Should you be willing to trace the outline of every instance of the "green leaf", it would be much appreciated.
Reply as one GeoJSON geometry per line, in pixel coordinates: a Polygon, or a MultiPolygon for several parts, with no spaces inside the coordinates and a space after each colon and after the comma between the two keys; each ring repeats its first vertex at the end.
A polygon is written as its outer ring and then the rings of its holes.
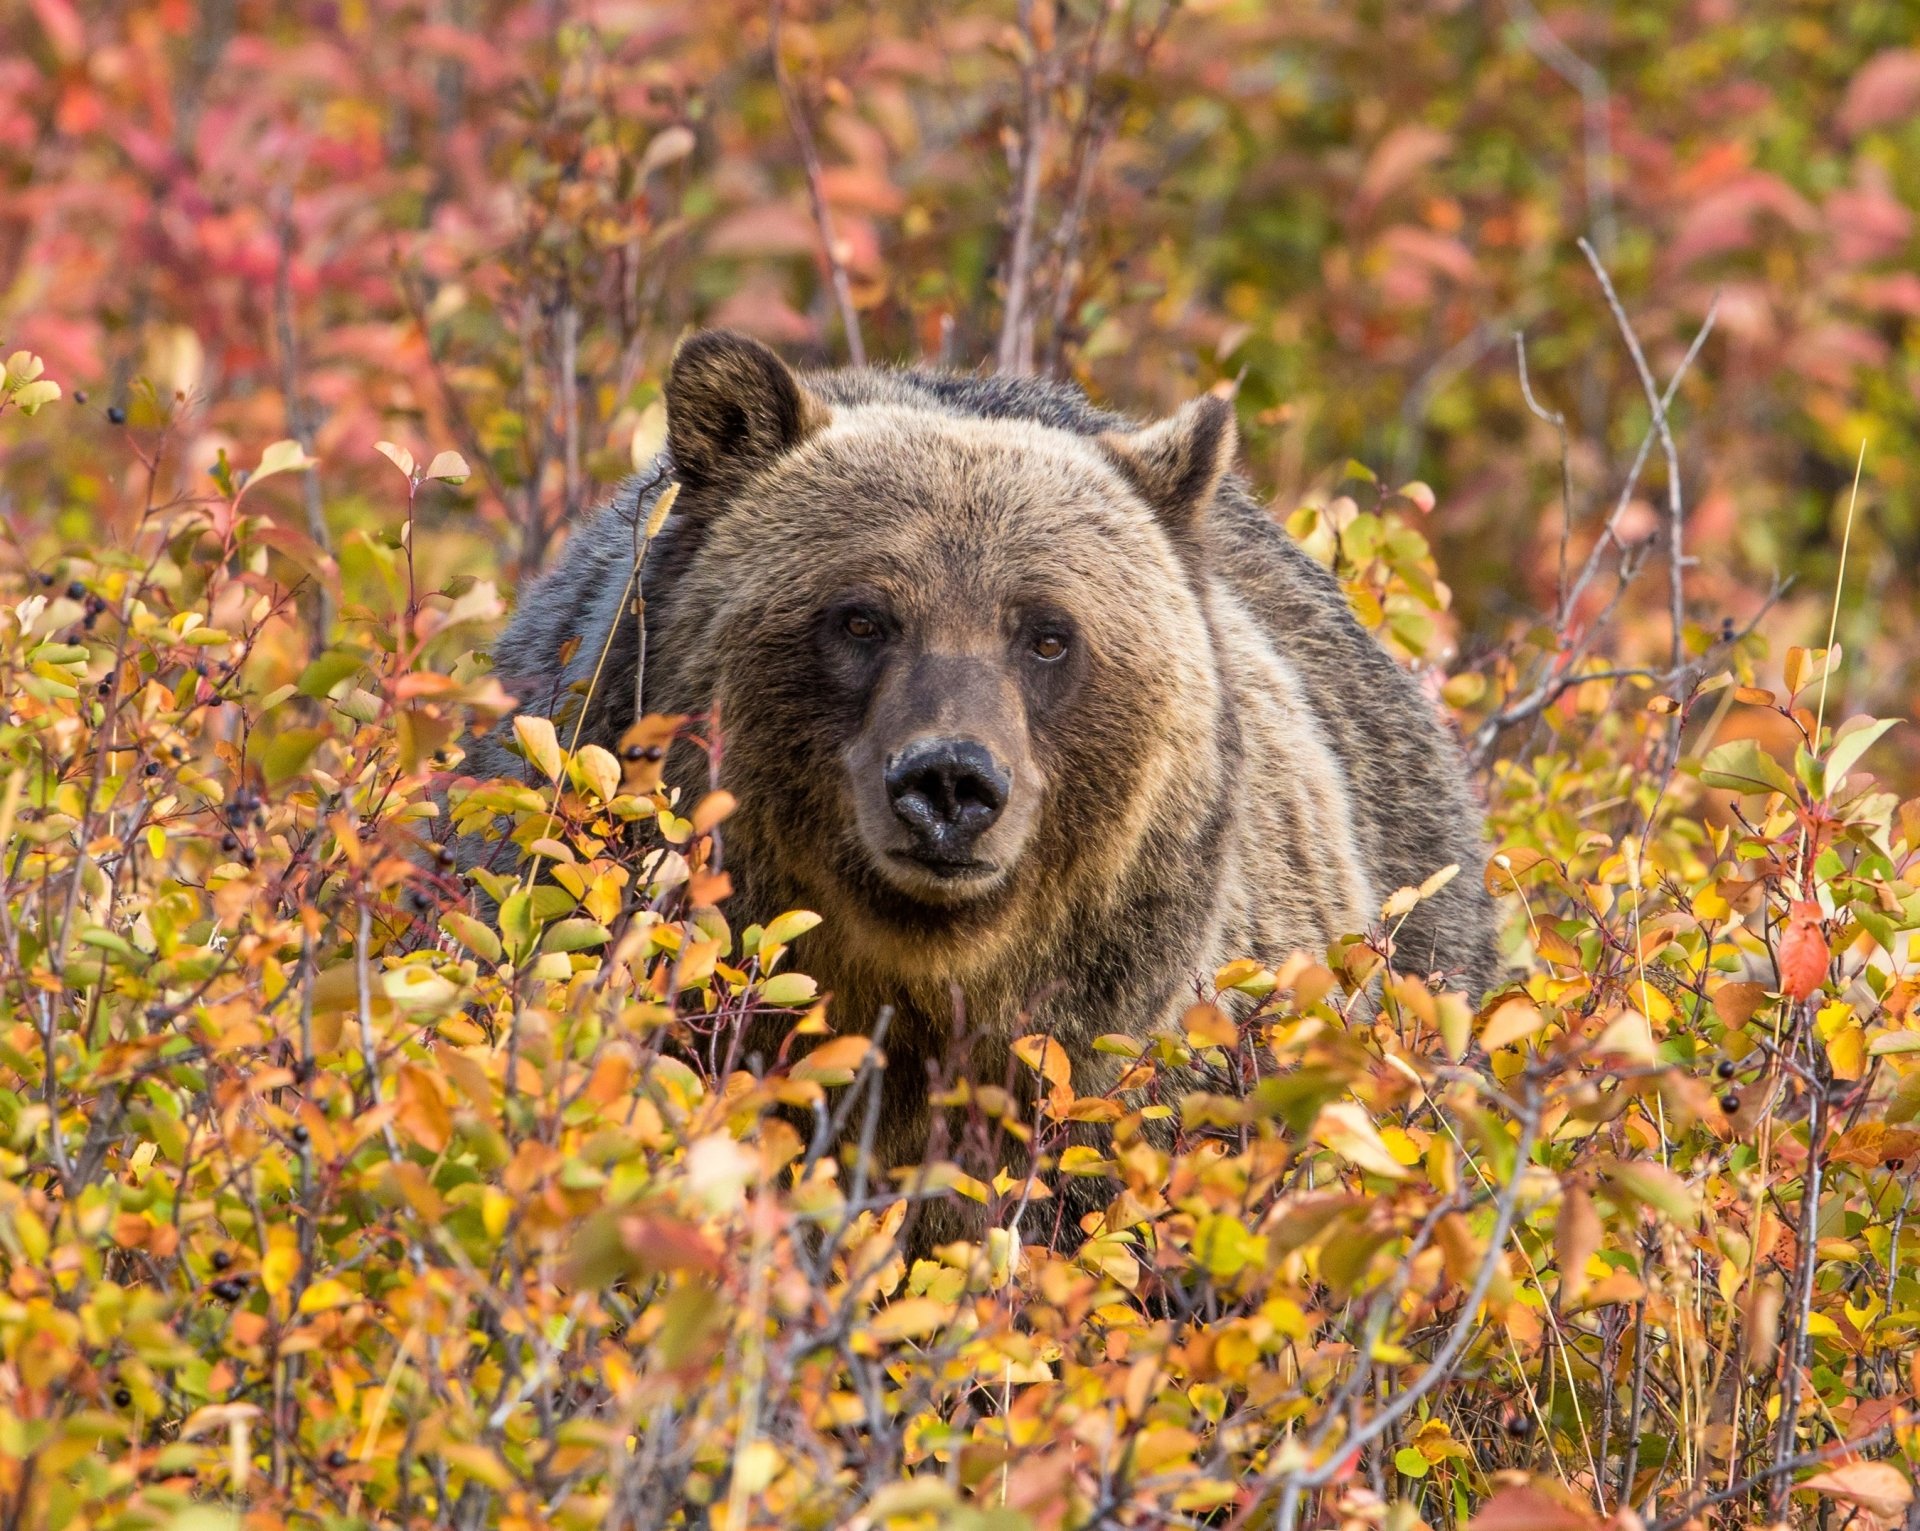
{"type": "Polygon", "coordinates": [[[289,471],[304,471],[314,466],[318,460],[308,455],[297,440],[284,439],[270,444],[263,453],[260,462],[248,479],[242,493],[266,478],[289,471]]]}
{"type": "Polygon", "coordinates": [[[1424,1455],[1416,1448],[1409,1446],[1397,1451],[1394,1458],[1395,1467],[1403,1475],[1415,1478],[1422,1478],[1427,1474],[1430,1465],[1424,1455]]]}
{"type": "Polygon", "coordinates": [[[1660,1165],[1645,1161],[1614,1161],[1603,1170],[1604,1177],[1616,1192],[1661,1212],[1678,1224],[1690,1226],[1699,1216],[1699,1194],[1673,1172],[1660,1165]]]}
{"type": "Polygon", "coordinates": [[[509,942],[517,960],[532,949],[534,936],[532,897],[524,889],[513,893],[499,906],[498,921],[499,929],[509,942]]]}
{"type": "Polygon", "coordinates": [[[25,415],[32,416],[44,405],[59,398],[62,391],[59,384],[50,380],[41,380],[28,383],[16,389],[12,396],[14,402],[25,415]]]}
{"type": "Polygon", "coordinates": [[[1895,718],[1873,720],[1840,735],[1833,744],[1825,761],[1826,782],[1830,787],[1837,787],[1860,758],[1882,737],[1902,720],[1895,718]]]}
{"type": "Polygon", "coordinates": [[[1778,791],[1790,798],[1797,796],[1795,781],[1778,762],[1761,750],[1757,742],[1751,739],[1741,739],[1720,746],[1710,752],[1701,765],[1700,778],[1706,785],[1745,794],[1778,791]]]}
{"type": "Polygon", "coordinates": [[[817,982],[808,975],[797,973],[783,973],[767,979],[760,986],[760,996],[763,1002],[769,1005],[785,1008],[799,1007],[811,1002],[817,991],[817,982]]]}
{"type": "Polygon", "coordinates": [[[442,916],[439,926],[473,953],[495,963],[501,960],[503,950],[495,932],[479,920],[463,912],[451,911],[442,916]]]}
{"type": "Polygon", "coordinates": [[[343,649],[332,648],[317,656],[303,671],[297,683],[300,693],[311,698],[325,698],[343,681],[357,674],[364,665],[364,655],[343,649]]]}
{"type": "Polygon", "coordinates": [[[777,944],[786,945],[799,936],[817,927],[821,922],[821,916],[811,911],[797,910],[781,914],[766,926],[760,939],[763,945],[777,944]]]}
{"type": "Polygon", "coordinates": [[[586,950],[603,945],[610,939],[610,933],[605,926],[584,917],[562,920],[548,928],[542,942],[543,951],[565,953],[586,950]]]}

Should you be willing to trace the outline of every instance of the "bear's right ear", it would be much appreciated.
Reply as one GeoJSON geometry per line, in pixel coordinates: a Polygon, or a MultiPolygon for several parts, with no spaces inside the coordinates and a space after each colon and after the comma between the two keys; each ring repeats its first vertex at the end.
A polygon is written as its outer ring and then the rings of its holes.
{"type": "Polygon", "coordinates": [[[1182,553],[1195,554],[1202,543],[1205,512],[1232,463],[1237,441],[1233,406],[1216,395],[1204,395],[1188,403],[1174,415],[1155,424],[1132,431],[1104,433],[1097,438],[1109,458],[1146,501],[1182,553]]]}
{"type": "Polygon", "coordinates": [[[830,411],[768,347],[747,337],[726,331],[704,331],[683,340],[674,354],[666,387],[667,441],[678,477],[691,488],[734,485],[797,446],[830,420],[830,411]]]}

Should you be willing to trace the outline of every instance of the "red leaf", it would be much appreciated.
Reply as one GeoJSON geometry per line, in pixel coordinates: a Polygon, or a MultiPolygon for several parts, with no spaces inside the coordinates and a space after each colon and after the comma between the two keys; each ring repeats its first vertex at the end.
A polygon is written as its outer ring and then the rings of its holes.
{"type": "Polygon", "coordinates": [[[1792,905],[1788,926],[1780,939],[1776,955],[1782,983],[1782,992],[1796,1001],[1803,1001],[1818,990],[1825,978],[1830,959],[1830,952],[1820,928],[1821,913],[1818,904],[1801,901],[1792,905]]]}

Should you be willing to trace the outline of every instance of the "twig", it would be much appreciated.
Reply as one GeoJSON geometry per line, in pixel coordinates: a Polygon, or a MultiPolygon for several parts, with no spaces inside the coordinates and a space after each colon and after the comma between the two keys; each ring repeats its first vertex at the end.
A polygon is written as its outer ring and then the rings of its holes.
{"type": "Polygon", "coordinates": [[[769,0],[769,45],[774,76],[783,106],[802,158],[810,204],[830,282],[844,330],[849,360],[855,368],[868,365],[858,312],[853,300],[850,280],[840,250],[824,188],[824,170],[812,129],[792,82],[782,54],[780,33],[783,16],[783,0],[769,0]]]}
{"type": "MultiPolygon", "coordinates": [[[[1817,1076],[1808,1085],[1809,1103],[1807,1156],[1804,1168],[1801,1205],[1796,1222],[1796,1266],[1792,1301],[1783,1319],[1783,1392],[1775,1451],[1775,1475],[1769,1489],[1769,1517],[1777,1521],[1784,1517],[1789,1489],[1781,1464],[1791,1460],[1798,1424],[1807,1350],[1811,1340],[1807,1333],[1817,1263],[1818,1220],[1827,1120],[1827,1089],[1817,1076]]],[[[1811,1031],[1811,1002],[1802,1002],[1801,1029],[1803,1037],[1811,1031]]]]}
{"type": "Polygon", "coordinates": [[[1551,31],[1529,0],[1509,0],[1511,12],[1522,22],[1524,39],[1529,49],[1582,95],[1584,136],[1584,179],[1590,229],[1598,246],[1609,260],[1615,251],[1617,236],[1612,168],[1611,116],[1609,88],[1605,74],[1577,55],[1551,31]]]}
{"type": "MultiPolygon", "coordinates": [[[[293,315],[290,275],[294,234],[291,211],[292,195],[289,187],[281,186],[275,197],[276,261],[273,294],[274,316],[281,388],[289,435],[296,439],[308,457],[314,456],[315,434],[300,391],[298,342],[293,315]]],[[[308,536],[323,555],[331,556],[331,545],[317,469],[301,474],[308,536]]],[[[336,615],[332,593],[323,577],[314,579],[314,641],[316,650],[327,645],[336,615]]]]}
{"type": "Polygon", "coordinates": [[[1476,1332],[1479,1311],[1492,1284],[1496,1270],[1504,1260],[1506,1243],[1516,1216],[1525,1173],[1539,1128],[1539,1106],[1531,1101],[1521,1119],[1521,1131],[1515,1146],[1512,1172],[1497,1201],[1494,1226],[1471,1288],[1467,1293],[1447,1337],[1417,1381],[1397,1393],[1340,1443],[1335,1453],[1316,1467],[1296,1472],[1285,1481],[1275,1531],[1293,1531],[1301,1492],[1326,1486],[1338,1475],[1347,1459],[1382,1437],[1432,1390],[1451,1377],[1453,1367],[1476,1332]]]}
{"type": "MultiPolygon", "coordinates": [[[[1650,426],[1623,481],[1619,496],[1599,539],[1574,581],[1568,596],[1568,617],[1596,571],[1608,544],[1618,545],[1617,527],[1631,503],[1647,457],[1657,436],[1656,430],[1650,426]]],[[[1670,406],[1680,384],[1690,369],[1716,322],[1719,299],[1717,292],[1708,312],[1662,397],[1662,408],[1670,406]]]]}
{"type": "Polygon", "coordinates": [[[1570,441],[1564,412],[1546,410],[1533,395],[1527,362],[1524,331],[1516,330],[1513,335],[1520,386],[1527,408],[1538,418],[1554,427],[1559,438],[1563,505],[1562,527],[1558,558],[1556,631],[1563,632],[1567,614],[1568,578],[1568,557],[1575,511],[1573,495],[1570,441]]]}
{"type": "Polygon", "coordinates": [[[1034,259],[1034,234],[1049,121],[1047,68],[1051,55],[1039,55],[1033,24],[1033,0],[1019,0],[1018,19],[1024,50],[1021,66],[1022,127],[1011,247],[1006,268],[1005,297],[997,354],[998,371],[1023,376],[1033,371],[1032,325],[1028,311],[1034,259]]]}
{"type": "Polygon", "coordinates": [[[1693,1522],[1701,1512],[1748,1494],[1764,1483],[1776,1481],[1805,1467],[1817,1466],[1837,1457],[1865,1451],[1885,1443],[1893,1437],[1893,1425],[1880,1426],[1868,1435],[1852,1441],[1833,1441],[1824,1446],[1774,1463],[1727,1487],[1691,1501],[1682,1510],[1649,1525],[1646,1531],[1677,1531],[1693,1522]]]}
{"type": "MultiPolygon", "coordinates": [[[[1664,398],[1654,379],[1639,339],[1619,299],[1605,267],[1590,241],[1583,237],[1576,242],[1594,271],[1633,361],[1665,456],[1667,469],[1670,633],[1670,666],[1679,668],[1683,644],[1684,606],[1684,503],[1677,453],[1668,420],[1667,403],[1671,390],[1664,398]]],[[[1717,303],[1702,331],[1710,327],[1717,303]]]]}

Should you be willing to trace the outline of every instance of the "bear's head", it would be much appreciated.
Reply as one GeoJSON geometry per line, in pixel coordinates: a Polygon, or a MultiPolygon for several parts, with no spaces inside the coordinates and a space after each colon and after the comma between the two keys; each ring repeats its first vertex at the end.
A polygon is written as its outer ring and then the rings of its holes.
{"type": "Polygon", "coordinates": [[[1089,435],[1024,420],[953,415],[908,389],[876,389],[883,402],[833,403],[757,342],[706,332],[681,345],[667,385],[668,449],[681,484],[675,537],[688,540],[663,600],[663,702],[716,708],[722,781],[742,803],[726,834],[728,865],[767,896],[807,903],[835,922],[836,938],[893,967],[954,976],[1080,897],[1120,897],[1130,868],[1211,811],[1220,693],[1204,595],[1202,522],[1234,449],[1231,406],[1211,396],[1148,428],[1089,435]]]}

